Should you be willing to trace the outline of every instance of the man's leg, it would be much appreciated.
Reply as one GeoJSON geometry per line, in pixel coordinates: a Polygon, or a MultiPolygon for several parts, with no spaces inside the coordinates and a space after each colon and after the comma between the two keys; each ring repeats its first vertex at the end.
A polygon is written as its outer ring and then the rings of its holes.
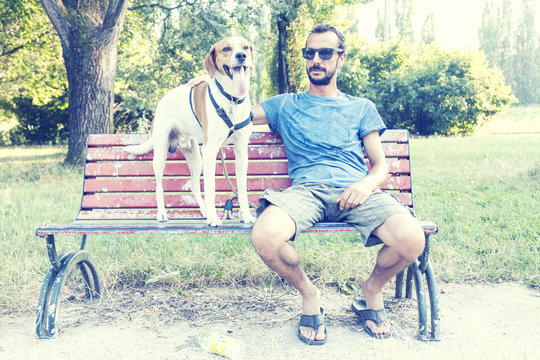
{"type": "MultiPolygon", "coordinates": [[[[289,244],[289,240],[293,237],[296,231],[296,224],[286,211],[274,205],[269,205],[258,217],[253,227],[252,235],[252,239],[255,249],[266,264],[283,278],[284,278],[300,292],[302,299],[303,315],[315,315],[320,313],[320,292],[310,281],[301,267],[299,256],[295,249],[289,244]]],[[[300,331],[304,337],[310,340],[323,340],[325,336],[324,331],[324,327],[322,324],[316,333],[314,329],[307,327],[300,327],[300,331]]]]}
{"type": "MultiPolygon", "coordinates": [[[[384,308],[382,292],[383,287],[390,279],[410,265],[423,251],[425,243],[425,239],[423,231],[415,218],[408,214],[400,213],[391,216],[382,224],[373,231],[373,234],[383,241],[384,245],[377,255],[376,264],[372,273],[362,287],[368,309],[379,310],[384,308]]],[[[390,332],[390,325],[388,319],[377,326],[373,321],[367,321],[367,325],[375,334],[384,334],[390,332]]]]}

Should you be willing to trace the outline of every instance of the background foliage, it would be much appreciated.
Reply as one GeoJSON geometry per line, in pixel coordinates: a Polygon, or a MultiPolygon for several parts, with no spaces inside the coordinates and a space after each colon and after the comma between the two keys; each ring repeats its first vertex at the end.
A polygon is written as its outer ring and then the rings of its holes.
{"type": "MultiPolygon", "coordinates": [[[[251,99],[255,103],[278,93],[278,60],[286,63],[285,81],[289,91],[304,91],[307,86],[304,62],[300,53],[308,31],[316,22],[331,22],[344,31],[348,41],[348,58],[339,77],[339,86],[342,91],[373,100],[389,127],[405,127],[417,134],[471,134],[476,127],[515,101],[514,94],[522,104],[538,102],[540,68],[538,36],[534,31],[534,2],[523,0],[523,17],[516,25],[501,17],[506,8],[497,10],[493,5],[486,7],[480,37],[483,52],[448,52],[437,46],[433,33],[433,17],[426,18],[421,41],[416,43],[411,28],[412,0],[397,0],[389,42],[368,43],[357,34],[355,12],[358,7],[373,0],[298,0],[287,2],[271,0],[204,0],[131,0],[119,44],[118,69],[115,93],[115,127],[118,132],[147,131],[157,101],[168,90],[203,72],[202,62],[215,41],[226,35],[243,35],[256,44],[256,60],[252,75],[251,99]],[[278,47],[279,25],[285,22],[286,42],[284,51],[278,47]],[[500,51],[507,44],[512,51],[500,51]]],[[[67,84],[59,41],[38,0],[21,1],[5,0],[0,12],[0,144],[53,143],[65,141],[67,134],[65,119],[67,84]]],[[[377,34],[382,34],[378,25],[377,34]]]]}

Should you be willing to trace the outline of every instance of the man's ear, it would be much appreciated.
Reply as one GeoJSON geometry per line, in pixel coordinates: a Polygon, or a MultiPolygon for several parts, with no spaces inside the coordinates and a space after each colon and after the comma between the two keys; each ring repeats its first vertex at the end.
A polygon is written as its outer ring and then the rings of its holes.
{"type": "Polygon", "coordinates": [[[343,65],[345,61],[347,55],[348,54],[344,53],[340,55],[338,59],[338,67],[340,70],[343,65]]]}
{"type": "Polygon", "coordinates": [[[212,77],[214,77],[216,71],[215,56],[215,47],[212,47],[204,62],[204,66],[208,74],[212,77]]]}

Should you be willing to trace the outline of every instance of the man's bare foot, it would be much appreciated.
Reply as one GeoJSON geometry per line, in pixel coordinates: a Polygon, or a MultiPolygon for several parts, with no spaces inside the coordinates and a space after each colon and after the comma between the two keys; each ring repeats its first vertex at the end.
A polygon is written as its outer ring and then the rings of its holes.
{"type": "MultiPolygon", "coordinates": [[[[302,303],[303,313],[305,315],[316,315],[320,314],[321,309],[320,304],[320,293],[318,289],[314,285],[311,291],[301,294],[303,299],[302,303]]],[[[315,340],[320,341],[325,339],[325,329],[324,325],[320,325],[318,329],[316,330],[310,327],[302,326],[299,327],[301,333],[306,339],[311,340],[315,340]]]]}
{"type": "MultiPolygon", "coordinates": [[[[382,291],[372,291],[370,288],[369,280],[362,285],[362,290],[366,303],[368,309],[375,310],[380,310],[384,309],[384,303],[382,293],[382,291]]],[[[383,335],[387,334],[391,332],[391,326],[390,321],[387,319],[377,325],[374,321],[368,320],[367,319],[366,324],[373,333],[379,335],[383,335]]]]}

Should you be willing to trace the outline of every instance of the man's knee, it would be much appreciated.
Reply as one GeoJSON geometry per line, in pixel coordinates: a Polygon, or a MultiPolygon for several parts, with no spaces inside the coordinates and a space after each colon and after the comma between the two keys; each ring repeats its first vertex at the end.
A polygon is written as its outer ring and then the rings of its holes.
{"type": "Polygon", "coordinates": [[[281,246],[289,240],[294,234],[295,228],[294,223],[285,212],[286,217],[284,217],[281,209],[274,207],[269,207],[258,217],[253,227],[252,234],[252,242],[259,255],[265,259],[271,258],[277,255],[281,246]]]}
{"type": "Polygon", "coordinates": [[[417,226],[413,226],[406,231],[401,234],[402,238],[401,240],[406,244],[405,251],[402,256],[412,262],[419,257],[422,253],[424,249],[425,245],[425,238],[424,233],[421,227],[418,224],[417,226]]]}
{"type": "Polygon", "coordinates": [[[407,214],[398,214],[389,218],[378,228],[374,232],[385,244],[399,252],[400,256],[412,262],[423,252],[425,244],[425,237],[422,229],[417,220],[413,217],[407,214]]]}

